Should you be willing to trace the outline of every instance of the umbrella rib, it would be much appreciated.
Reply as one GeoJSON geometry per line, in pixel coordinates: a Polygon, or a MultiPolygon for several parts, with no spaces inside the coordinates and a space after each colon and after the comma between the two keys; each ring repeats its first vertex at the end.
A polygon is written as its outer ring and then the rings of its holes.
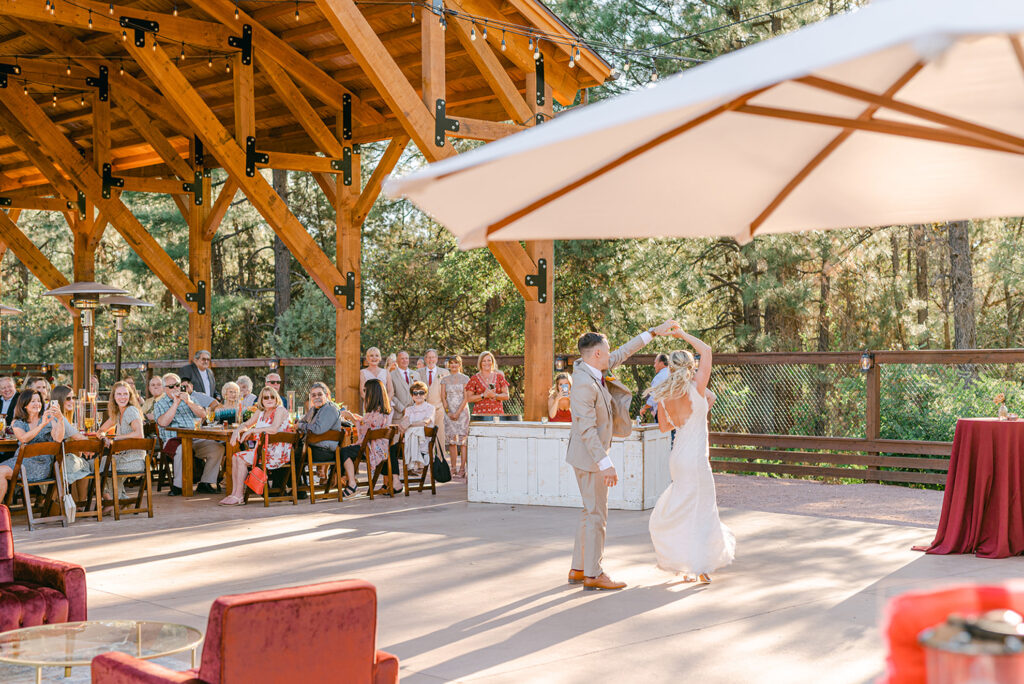
{"type": "Polygon", "coordinates": [[[1013,35],[1009,37],[1010,42],[1017,60],[1023,72],[1024,70],[1024,45],[1023,47],[1020,40],[1017,36],[1013,35]]]}
{"type": "Polygon", "coordinates": [[[664,133],[631,150],[578,179],[552,192],[507,216],[489,225],[486,231],[488,238],[495,232],[540,209],[563,196],[596,179],[654,148],[725,112],[737,109],[754,97],[768,89],[762,88],[741,96],[719,106],[664,133]]]}
{"type": "MultiPolygon", "coordinates": [[[[750,235],[751,239],[760,227],[803,181],[843,143],[853,134],[854,129],[845,129],[834,138],[792,179],[787,184],[750,225],[750,235]]],[[[917,62],[894,82],[885,92],[886,96],[892,97],[925,67],[923,62],[917,62]]],[[[870,120],[880,107],[873,105],[868,107],[858,116],[859,120],[870,120]]]]}

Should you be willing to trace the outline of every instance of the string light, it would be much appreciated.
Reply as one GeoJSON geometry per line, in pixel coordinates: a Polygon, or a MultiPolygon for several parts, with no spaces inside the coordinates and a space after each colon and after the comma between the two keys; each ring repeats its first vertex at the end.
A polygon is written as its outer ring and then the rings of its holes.
{"type": "Polygon", "coordinates": [[[208,66],[213,69],[213,64],[212,53],[208,53],[208,66]]]}
{"type": "Polygon", "coordinates": [[[486,24],[483,26],[482,33],[482,39],[486,41],[488,37],[487,27],[486,24]]]}
{"type": "Polygon", "coordinates": [[[504,52],[506,51],[505,31],[503,29],[502,33],[501,46],[501,51],[504,52]]]}
{"type": "Polygon", "coordinates": [[[157,49],[157,41],[155,33],[153,36],[152,43],[152,50],[155,52],[157,49]]]}
{"type": "Polygon", "coordinates": [[[83,108],[85,105],[84,93],[80,98],[80,104],[83,108]]]}
{"type": "Polygon", "coordinates": [[[110,2],[108,6],[108,11],[110,15],[114,15],[114,6],[112,2],[110,2]]]}
{"type": "Polygon", "coordinates": [[[54,0],[50,0],[50,7],[49,9],[51,16],[55,15],[55,9],[56,9],[54,0]]]}
{"type": "Polygon", "coordinates": [[[298,0],[296,0],[295,5],[295,11],[294,15],[295,21],[299,21],[300,19],[299,5],[298,0]]]}
{"type": "Polygon", "coordinates": [[[410,10],[410,13],[411,23],[416,24],[416,19],[415,10],[414,8],[410,10]]]}
{"type": "Polygon", "coordinates": [[[52,91],[52,106],[55,108],[57,104],[57,95],[54,87],[52,91]]]}
{"type": "Polygon", "coordinates": [[[239,20],[240,15],[239,13],[239,9],[237,5],[237,0],[236,1],[236,3],[234,11],[234,16],[235,20],[239,20]]]}
{"type": "Polygon", "coordinates": [[[186,58],[185,49],[185,43],[183,42],[182,41],[179,56],[179,61],[184,62],[186,58]]]}
{"type": "Polygon", "coordinates": [[[125,29],[123,29],[122,32],[122,42],[127,41],[127,34],[125,29]]]}
{"type": "Polygon", "coordinates": [[[225,73],[231,73],[230,58],[225,58],[225,73]]]}
{"type": "Polygon", "coordinates": [[[119,75],[122,76],[124,75],[124,63],[122,58],[119,63],[119,75]]]}
{"type": "Polygon", "coordinates": [[[90,9],[88,13],[88,26],[91,30],[93,27],[92,10],[90,9]]]}
{"type": "Polygon", "coordinates": [[[71,63],[70,59],[67,60],[66,69],[66,75],[69,76],[71,75],[71,63]]]}
{"type": "Polygon", "coordinates": [[[28,95],[28,93],[27,82],[23,82],[23,93],[24,95],[28,95]]]}
{"type": "Polygon", "coordinates": [[[178,17],[178,7],[176,3],[173,6],[173,8],[172,13],[174,17],[178,17]]]}
{"type": "Polygon", "coordinates": [[[528,48],[532,53],[533,49],[533,39],[532,34],[529,38],[528,44],[528,48]]]}
{"type": "Polygon", "coordinates": [[[541,57],[540,44],[540,38],[538,37],[534,45],[535,49],[533,57],[535,61],[539,61],[541,57]]]}
{"type": "Polygon", "coordinates": [[[470,35],[471,40],[474,41],[476,40],[475,24],[475,22],[471,28],[470,35]]]}

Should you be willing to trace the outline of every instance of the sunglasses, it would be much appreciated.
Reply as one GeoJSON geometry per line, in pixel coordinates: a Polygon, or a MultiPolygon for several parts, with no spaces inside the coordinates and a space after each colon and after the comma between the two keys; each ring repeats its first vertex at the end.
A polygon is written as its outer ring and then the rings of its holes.
{"type": "Polygon", "coordinates": [[[168,384],[164,386],[168,389],[173,389],[179,386],[178,382],[173,384],[168,384]]]}
{"type": "Polygon", "coordinates": [[[281,384],[281,381],[279,380],[269,380],[268,379],[267,384],[281,384]]]}
{"type": "Polygon", "coordinates": [[[426,392],[420,391],[412,391],[411,394],[413,396],[422,396],[426,394],[426,392]]]}

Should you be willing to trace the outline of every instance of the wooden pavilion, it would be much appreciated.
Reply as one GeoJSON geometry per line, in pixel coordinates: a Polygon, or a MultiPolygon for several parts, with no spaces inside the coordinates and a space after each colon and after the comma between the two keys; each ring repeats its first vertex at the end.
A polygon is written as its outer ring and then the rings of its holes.
{"type": "MultiPolygon", "coordinates": [[[[445,0],[421,1],[360,0],[130,0],[114,3],[85,0],[0,0],[0,251],[9,248],[48,289],[69,283],[15,223],[23,209],[58,211],[64,214],[74,239],[73,281],[93,281],[95,249],[109,224],[189,311],[189,353],[211,346],[211,241],[233,198],[241,191],[336,307],[336,389],[340,399],[357,404],[360,360],[361,227],[385,180],[410,142],[431,162],[453,155],[452,137],[491,141],[551,117],[553,99],[566,106],[609,77],[611,68],[538,0],[445,0]],[[261,167],[311,173],[337,212],[337,251],[334,262],[319,247],[262,175],[261,167]],[[125,191],[171,194],[189,228],[188,274],[171,259],[119,197],[125,191]],[[360,176],[360,143],[390,141],[365,187],[360,176]],[[211,168],[222,168],[229,176],[216,197],[211,196],[211,168]]],[[[544,396],[553,363],[553,241],[493,244],[490,249],[526,301],[526,417],[537,420],[546,410],[544,396]]],[[[75,386],[82,387],[86,376],[79,313],[64,301],[75,319],[75,386]]]]}

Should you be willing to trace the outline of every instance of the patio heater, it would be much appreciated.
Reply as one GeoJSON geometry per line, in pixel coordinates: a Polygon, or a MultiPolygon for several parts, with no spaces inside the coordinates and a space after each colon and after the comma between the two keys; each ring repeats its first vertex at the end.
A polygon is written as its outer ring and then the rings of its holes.
{"type": "Polygon", "coordinates": [[[151,307],[155,305],[127,295],[111,295],[100,298],[100,305],[109,306],[114,317],[116,334],[115,365],[114,382],[121,381],[123,336],[123,321],[129,314],[132,307],[151,307]]]}
{"type": "Polygon", "coordinates": [[[81,388],[88,388],[93,369],[93,359],[94,345],[91,334],[94,323],[93,318],[93,312],[100,304],[100,295],[125,295],[129,293],[125,290],[96,282],[76,282],[68,285],[45,292],[44,295],[57,297],[64,296],[70,296],[72,305],[81,312],[81,322],[83,334],[83,344],[85,367],[81,380],[81,388]]]}

